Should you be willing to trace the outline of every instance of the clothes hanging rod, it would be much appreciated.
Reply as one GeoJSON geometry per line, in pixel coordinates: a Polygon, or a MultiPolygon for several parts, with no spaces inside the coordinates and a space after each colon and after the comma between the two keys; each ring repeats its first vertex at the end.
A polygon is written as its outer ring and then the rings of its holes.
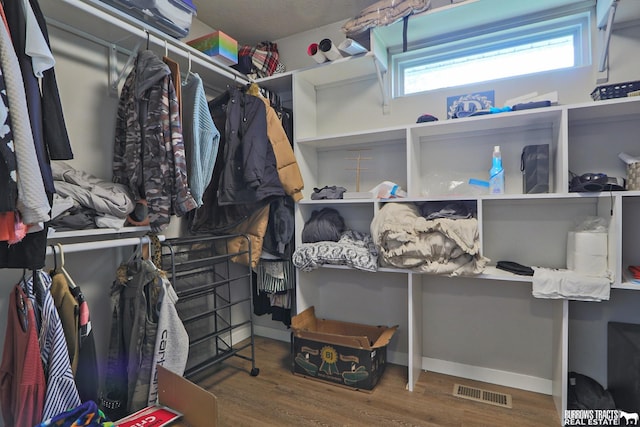
{"type": "MultiPolygon", "coordinates": [[[[216,73],[232,81],[244,84],[250,83],[247,77],[227,70],[207,58],[205,54],[193,48],[186,46],[181,46],[169,38],[158,36],[150,29],[134,27],[140,31],[142,36],[155,44],[164,48],[168,52],[169,48],[182,54],[186,60],[190,57],[191,61],[211,70],[216,73]]],[[[118,45],[119,40],[114,42],[105,40],[87,32],[49,17],[46,17],[47,24],[102,46],[109,48],[116,45],[118,51],[126,55],[131,55],[133,51],[123,48],[118,45]]],[[[134,31],[129,34],[135,36],[134,31]]]]}
{"type": "MultiPolygon", "coordinates": [[[[151,243],[150,237],[146,236],[141,237],[96,241],[77,243],[61,244],[64,253],[68,253],[113,248],[138,245],[151,243]]],[[[46,255],[54,255],[52,245],[48,245],[46,251],[46,255]]],[[[165,240],[165,235],[156,235],[161,243],[165,240]]]]}

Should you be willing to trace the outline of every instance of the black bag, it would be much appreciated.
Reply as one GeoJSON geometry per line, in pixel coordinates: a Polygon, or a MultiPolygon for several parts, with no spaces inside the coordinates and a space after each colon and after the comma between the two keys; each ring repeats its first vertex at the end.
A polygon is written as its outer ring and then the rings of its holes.
{"type": "Polygon", "coordinates": [[[614,400],[610,392],[606,390],[595,380],[585,375],[574,372],[569,372],[568,377],[569,382],[568,384],[567,409],[571,410],[608,409],[616,409],[614,400]]]}
{"type": "Polygon", "coordinates": [[[524,147],[521,156],[521,170],[523,174],[523,194],[545,193],[549,192],[550,163],[549,158],[549,144],[541,144],[539,145],[529,145],[524,147]]]}

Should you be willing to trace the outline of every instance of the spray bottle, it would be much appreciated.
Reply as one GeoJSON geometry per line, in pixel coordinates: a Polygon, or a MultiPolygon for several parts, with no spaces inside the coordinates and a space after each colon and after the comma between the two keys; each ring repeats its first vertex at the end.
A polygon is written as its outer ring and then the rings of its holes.
{"type": "Polygon", "coordinates": [[[489,189],[490,194],[504,194],[504,170],[502,165],[502,161],[500,149],[500,146],[494,146],[494,149],[492,159],[492,166],[490,170],[489,189]]]}

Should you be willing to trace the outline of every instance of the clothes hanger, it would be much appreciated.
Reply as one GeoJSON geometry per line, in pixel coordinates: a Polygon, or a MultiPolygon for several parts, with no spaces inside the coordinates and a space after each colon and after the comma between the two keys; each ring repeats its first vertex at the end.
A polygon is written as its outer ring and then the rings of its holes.
{"type": "MultiPolygon", "coordinates": [[[[64,255],[63,248],[62,244],[58,243],[57,242],[57,246],[59,250],[60,254],[60,270],[63,274],[67,281],[70,288],[76,288],[77,286],[69,274],[66,270],[64,266],[64,255]]],[[[55,258],[55,250],[54,252],[54,260],[55,258]]]]}
{"type": "Polygon", "coordinates": [[[188,82],[188,80],[191,74],[192,66],[191,52],[189,51],[187,52],[188,56],[188,69],[187,71],[184,79],[183,84],[187,84],[188,82]]]}
{"type": "Polygon", "coordinates": [[[50,247],[52,251],[54,266],[53,270],[54,272],[58,272],[57,257],[57,253],[56,246],[54,245],[50,245],[50,247]]]}

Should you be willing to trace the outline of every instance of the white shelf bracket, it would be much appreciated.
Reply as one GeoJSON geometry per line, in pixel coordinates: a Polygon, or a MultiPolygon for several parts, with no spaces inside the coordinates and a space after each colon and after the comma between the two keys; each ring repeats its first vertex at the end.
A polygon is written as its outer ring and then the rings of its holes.
{"type": "Polygon", "coordinates": [[[616,11],[618,2],[620,0],[614,0],[609,8],[607,15],[607,25],[603,28],[599,28],[600,42],[600,53],[598,65],[598,72],[600,73],[597,81],[601,83],[608,81],[608,72],[609,64],[608,57],[611,33],[616,11]]]}
{"type": "Polygon", "coordinates": [[[122,69],[118,72],[118,48],[116,44],[110,44],[109,49],[109,61],[108,84],[109,94],[115,97],[119,97],[119,85],[121,81],[125,76],[129,68],[134,61],[143,42],[138,42],[131,53],[122,69]]]}
{"type": "Polygon", "coordinates": [[[388,89],[387,81],[386,77],[388,73],[381,66],[378,59],[374,57],[373,60],[376,68],[376,72],[381,92],[382,102],[383,114],[387,115],[390,114],[389,96],[388,89]]]}

